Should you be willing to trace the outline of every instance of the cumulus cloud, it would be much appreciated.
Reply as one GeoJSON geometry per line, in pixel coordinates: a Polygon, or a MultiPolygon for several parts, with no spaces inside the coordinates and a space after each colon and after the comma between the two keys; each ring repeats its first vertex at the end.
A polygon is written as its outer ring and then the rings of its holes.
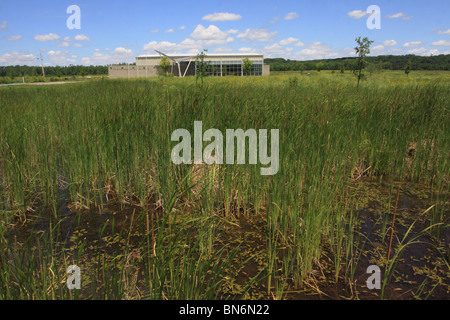
{"type": "Polygon", "coordinates": [[[242,47],[238,49],[238,52],[241,53],[252,53],[253,51],[253,49],[248,47],[242,47]]]}
{"type": "Polygon", "coordinates": [[[449,29],[445,31],[440,30],[439,29],[438,34],[443,34],[450,35],[450,29],[449,29]]]}
{"type": "Polygon", "coordinates": [[[169,29],[164,32],[169,33],[173,33],[176,31],[172,28],[169,29]]]}
{"type": "Polygon", "coordinates": [[[90,41],[90,38],[87,36],[83,34],[82,34],[75,36],[75,40],[78,41],[90,41]]]}
{"type": "Polygon", "coordinates": [[[7,25],[7,21],[3,21],[3,22],[0,26],[0,30],[2,30],[6,29],[7,25]]]}
{"type": "Polygon", "coordinates": [[[292,20],[297,18],[300,16],[295,12],[291,12],[287,14],[284,18],[286,20],[292,20]]]}
{"type": "Polygon", "coordinates": [[[413,49],[407,51],[408,54],[420,55],[424,56],[439,55],[440,53],[437,49],[433,49],[429,50],[423,47],[419,48],[413,49]]]}
{"type": "Polygon", "coordinates": [[[264,55],[270,58],[275,57],[285,56],[289,51],[292,51],[292,47],[290,50],[288,48],[281,46],[277,43],[273,43],[275,44],[269,45],[264,47],[263,50],[264,55]]]}
{"type": "Polygon", "coordinates": [[[268,31],[264,29],[251,29],[247,28],[247,29],[239,34],[235,37],[243,39],[244,42],[258,41],[259,42],[273,42],[273,38],[279,33],[277,31],[271,32],[268,31]]]}
{"type": "Polygon", "coordinates": [[[143,49],[145,52],[154,54],[156,50],[171,54],[183,52],[193,50],[198,50],[202,48],[202,40],[195,40],[187,38],[179,43],[164,41],[159,42],[155,41],[151,41],[143,46],[143,49]]]}
{"type": "Polygon", "coordinates": [[[207,39],[209,38],[193,40],[195,39],[186,38],[182,41],[178,43],[174,42],[163,41],[159,42],[155,41],[151,41],[143,46],[143,50],[149,53],[155,53],[154,50],[163,51],[161,52],[173,54],[177,53],[194,52],[198,52],[206,46],[211,46],[228,44],[234,42],[234,37],[227,37],[219,39],[207,39]]]}
{"type": "Polygon", "coordinates": [[[308,44],[306,48],[295,53],[295,57],[298,59],[302,60],[319,59],[336,58],[340,56],[340,54],[329,46],[321,42],[314,42],[309,44],[308,44]]]}
{"type": "Polygon", "coordinates": [[[22,35],[14,35],[16,36],[12,36],[6,39],[9,41],[16,41],[22,39],[22,35]]]}
{"type": "Polygon", "coordinates": [[[440,41],[433,42],[432,45],[435,46],[450,46],[450,40],[438,40],[440,41]]]}
{"type": "Polygon", "coordinates": [[[206,28],[200,24],[199,24],[191,34],[190,36],[196,40],[193,40],[188,38],[181,42],[182,46],[187,44],[195,47],[189,48],[190,49],[198,48],[202,46],[210,46],[228,44],[234,42],[234,38],[228,35],[233,34],[238,32],[238,30],[231,29],[226,31],[222,31],[216,25],[211,25],[206,28]]]}
{"type": "Polygon", "coordinates": [[[9,65],[35,65],[38,59],[36,55],[26,52],[7,52],[0,56],[0,65],[8,66],[9,65]]]}
{"type": "Polygon", "coordinates": [[[355,10],[351,11],[347,13],[349,17],[356,19],[360,19],[361,18],[368,14],[367,11],[358,10],[355,10]]]}
{"type": "Polygon", "coordinates": [[[226,38],[228,34],[229,33],[220,30],[217,26],[213,25],[211,25],[206,28],[203,25],[199,24],[191,34],[190,36],[195,39],[200,40],[221,40],[226,38]]]}
{"type": "Polygon", "coordinates": [[[94,52],[91,56],[81,58],[81,63],[85,65],[103,65],[127,62],[129,63],[134,62],[134,55],[133,50],[122,47],[118,47],[114,49],[114,50],[107,54],[98,51],[94,52]]]}
{"type": "Polygon", "coordinates": [[[408,20],[412,18],[412,16],[408,16],[403,13],[404,12],[400,12],[392,15],[386,16],[390,19],[396,19],[400,18],[404,20],[408,20]]]}
{"type": "Polygon", "coordinates": [[[220,47],[215,49],[214,48],[214,53],[228,53],[233,52],[233,49],[230,47],[220,47]]]}
{"type": "Polygon", "coordinates": [[[269,21],[270,23],[274,23],[278,22],[279,18],[280,17],[276,16],[269,21]]]}
{"type": "Polygon", "coordinates": [[[76,60],[72,58],[73,54],[68,51],[57,51],[51,50],[47,52],[47,55],[49,59],[53,64],[61,66],[72,64],[76,62],[76,60]]]}
{"type": "Polygon", "coordinates": [[[225,12],[223,13],[216,13],[207,15],[202,18],[202,20],[211,21],[230,21],[239,20],[243,17],[241,15],[232,13],[225,12]]]}
{"type": "Polygon", "coordinates": [[[383,45],[386,46],[395,46],[397,43],[397,41],[393,40],[387,40],[383,42],[383,45]]]}
{"type": "Polygon", "coordinates": [[[413,42],[408,42],[403,45],[403,47],[411,48],[416,47],[418,47],[424,44],[422,41],[411,41],[413,42]]]}
{"type": "Polygon", "coordinates": [[[42,35],[37,35],[33,38],[36,40],[41,42],[48,41],[52,41],[60,39],[60,36],[56,34],[52,33],[48,33],[50,34],[42,35]]]}
{"type": "Polygon", "coordinates": [[[281,45],[289,45],[299,41],[299,39],[298,38],[290,37],[289,38],[281,40],[279,43],[281,45]]]}
{"type": "Polygon", "coordinates": [[[380,54],[384,53],[385,46],[383,45],[378,45],[371,48],[371,53],[374,54],[380,54]]]}
{"type": "Polygon", "coordinates": [[[64,41],[60,43],[56,46],[61,47],[69,47],[70,46],[69,42],[65,41],[64,41]]]}

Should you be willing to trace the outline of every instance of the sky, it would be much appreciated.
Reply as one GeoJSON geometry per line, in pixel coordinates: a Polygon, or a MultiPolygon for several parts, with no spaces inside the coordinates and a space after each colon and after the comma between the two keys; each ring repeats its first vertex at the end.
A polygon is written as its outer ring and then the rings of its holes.
{"type": "Polygon", "coordinates": [[[156,49],[165,53],[197,54],[205,48],[210,53],[262,53],[267,58],[282,58],[294,60],[307,60],[355,56],[355,37],[366,37],[374,41],[371,47],[371,56],[391,54],[412,54],[426,56],[450,53],[450,0],[347,0],[343,1],[329,0],[306,1],[302,0],[257,1],[239,0],[178,1],[120,0],[109,1],[99,0],[68,1],[64,0],[26,0],[0,0],[0,66],[11,65],[41,65],[40,54],[45,66],[66,65],[104,65],[125,62],[134,62],[137,55],[149,54],[154,55],[156,49]]]}

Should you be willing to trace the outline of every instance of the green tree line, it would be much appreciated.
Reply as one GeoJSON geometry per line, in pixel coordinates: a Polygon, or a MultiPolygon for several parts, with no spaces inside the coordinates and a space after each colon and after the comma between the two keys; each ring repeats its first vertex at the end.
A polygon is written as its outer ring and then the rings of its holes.
{"type": "MultiPolygon", "coordinates": [[[[380,55],[382,56],[367,57],[365,58],[369,67],[380,70],[403,70],[408,66],[412,70],[450,70],[450,55],[423,56],[409,55],[380,55]]],[[[316,70],[319,63],[322,70],[355,70],[357,66],[357,57],[347,57],[345,58],[312,60],[304,61],[299,61],[280,58],[267,58],[263,61],[270,66],[271,71],[291,71],[316,70]]]]}
{"type": "MultiPolygon", "coordinates": [[[[79,75],[83,76],[86,75],[108,75],[108,66],[94,66],[70,65],[68,66],[50,66],[44,67],[45,76],[58,77],[76,76],[79,75]]],[[[17,65],[13,66],[0,66],[0,77],[10,77],[8,78],[31,76],[42,76],[42,70],[41,66],[24,66],[17,65]]]]}

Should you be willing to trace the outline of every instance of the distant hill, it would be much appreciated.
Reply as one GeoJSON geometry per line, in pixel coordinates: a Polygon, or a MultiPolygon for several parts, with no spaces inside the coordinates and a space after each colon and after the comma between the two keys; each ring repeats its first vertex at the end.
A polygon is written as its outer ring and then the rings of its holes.
{"type": "MultiPolygon", "coordinates": [[[[379,69],[388,70],[401,70],[405,68],[406,64],[410,61],[412,70],[450,70],[450,54],[446,55],[427,56],[405,55],[390,55],[370,56],[366,57],[369,66],[379,69]]],[[[311,70],[316,69],[316,64],[322,61],[324,70],[341,70],[343,66],[345,70],[354,70],[355,62],[356,57],[346,57],[344,58],[311,60],[305,61],[299,61],[280,58],[267,58],[263,61],[270,66],[271,71],[290,71],[311,70]]]]}

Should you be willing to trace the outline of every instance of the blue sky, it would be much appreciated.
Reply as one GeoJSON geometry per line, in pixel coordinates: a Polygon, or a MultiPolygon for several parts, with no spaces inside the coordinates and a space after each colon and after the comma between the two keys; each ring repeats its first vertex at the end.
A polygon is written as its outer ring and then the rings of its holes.
{"type": "Polygon", "coordinates": [[[262,53],[267,57],[279,57],[295,60],[304,60],[353,56],[356,36],[365,36],[374,41],[371,55],[392,54],[406,54],[427,55],[450,54],[450,0],[407,1],[403,0],[338,1],[328,0],[305,1],[301,0],[257,1],[237,0],[217,1],[150,1],[138,0],[121,1],[85,0],[78,2],[74,0],[8,1],[0,0],[0,65],[18,64],[35,65],[41,64],[38,58],[41,52],[46,65],[92,64],[101,65],[135,60],[134,56],[142,54],[155,54],[155,49],[168,53],[187,53],[194,54],[206,48],[211,53],[228,53],[247,52],[262,53]],[[73,15],[66,10],[71,4],[80,7],[80,29],[69,29],[66,22],[73,15]],[[380,15],[371,15],[366,11],[371,4],[380,8],[380,15]],[[380,22],[380,29],[368,29],[367,19],[380,22]]]}

